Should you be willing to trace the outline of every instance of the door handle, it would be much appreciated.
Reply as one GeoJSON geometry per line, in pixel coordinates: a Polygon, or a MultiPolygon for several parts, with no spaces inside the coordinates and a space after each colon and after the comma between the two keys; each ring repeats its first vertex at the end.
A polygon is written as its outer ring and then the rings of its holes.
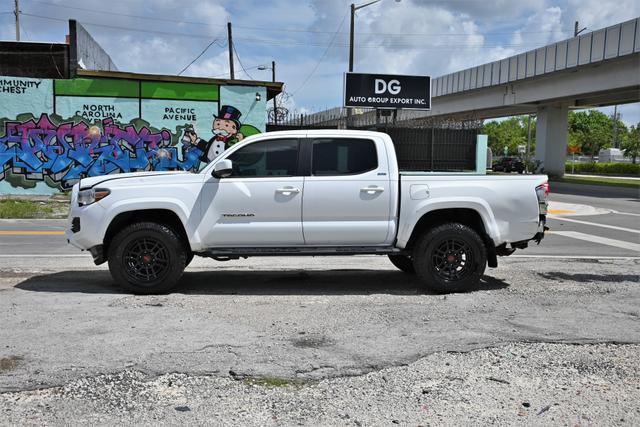
{"type": "Polygon", "coordinates": [[[376,186],[371,186],[367,187],[361,188],[361,192],[366,192],[367,194],[371,194],[380,193],[384,191],[384,188],[376,186]]]}
{"type": "Polygon", "coordinates": [[[280,188],[276,189],[276,193],[282,194],[286,196],[299,193],[302,191],[298,188],[294,187],[282,187],[284,188],[280,188]]]}

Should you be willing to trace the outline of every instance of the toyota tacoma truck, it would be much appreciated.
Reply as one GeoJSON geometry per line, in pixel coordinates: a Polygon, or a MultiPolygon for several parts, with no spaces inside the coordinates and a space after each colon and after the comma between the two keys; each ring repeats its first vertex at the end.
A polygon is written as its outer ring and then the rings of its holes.
{"type": "Polygon", "coordinates": [[[302,130],[266,133],[249,137],[222,153],[198,173],[176,171],[127,173],[85,178],[73,186],[66,236],[69,243],[80,249],[90,251],[96,265],[107,262],[114,281],[131,292],[145,294],[166,292],[178,284],[185,268],[195,255],[222,261],[256,256],[385,255],[400,270],[417,276],[426,289],[442,293],[467,291],[477,287],[486,267],[497,267],[497,259],[544,237],[548,190],[547,177],[542,175],[503,176],[459,173],[399,172],[393,141],[385,133],[345,130],[302,130]]]}

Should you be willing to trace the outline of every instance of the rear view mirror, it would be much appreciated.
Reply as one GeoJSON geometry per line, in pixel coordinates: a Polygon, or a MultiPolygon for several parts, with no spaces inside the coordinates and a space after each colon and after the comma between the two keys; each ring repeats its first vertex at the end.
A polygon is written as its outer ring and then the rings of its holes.
{"type": "Polygon", "coordinates": [[[232,160],[225,159],[220,161],[215,164],[213,169],[212,176],[218,178],[222,178],[229,177],[232,173],[232,160]]]}

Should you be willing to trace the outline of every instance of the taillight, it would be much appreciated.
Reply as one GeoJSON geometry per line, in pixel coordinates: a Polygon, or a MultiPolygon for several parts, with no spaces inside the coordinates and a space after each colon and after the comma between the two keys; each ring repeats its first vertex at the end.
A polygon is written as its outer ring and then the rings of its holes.
{"type": "Polygon", "coordinates": [[[545,191],[545,195],[548,196],[550,193],[550,186],[549,182],[546,182],[542,184],[541,187],[543,187],[545,191]]]}
{"type": "Polygon", "coordinates": [[[539,215],[546,215],[547,213],[548,201],[547,203],[548,196],[550,192],[550,186],[548,182],[544,182],[544,183],[536,187],[536,195],[538,200],[539,210],[539,215]]]}

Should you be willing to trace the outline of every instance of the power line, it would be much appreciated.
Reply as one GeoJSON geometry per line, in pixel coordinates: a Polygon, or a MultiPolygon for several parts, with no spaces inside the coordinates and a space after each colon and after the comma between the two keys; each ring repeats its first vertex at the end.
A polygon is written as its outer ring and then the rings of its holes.
{"type": "MultiPolygon", "coordinates": [[[[99,10],[74,6],[70,6],[47,2],[39,1],[32,1],[31,3],[43,4],[54,7],[76,10],[99,14],[106,14],[153,21],[169,22],[173,24],[186,24],[193,25],[210,26],[212,23],[193,21],[179,21],[170,18],[152,17],[140,15],[120,13],[106,10],[99,10]]],[[[357,34],[364,35],[397,36],[460,36],[481,35],[485,36],[496,35],[511,35],[518,30],[508,32],[467,33],[393,33],[371,32],[360,32],[357,34]]],[[[314,30],[298,28],[271,28],[237,25],[233,24],[235,28],[239,28],[267,32],[309,33],[316,34],[334,34],[330,31],[314,30]]],[[[521,34],[551,34],[557,32],[553,30],[535,31],[518,32],[521,34]]],[[[14,12],[2,12],[1,14],[7,13],[10,14],[14,12]]],[[[569,30],[562,30],[561,32],[569,32],[569,30]]]]}
{"type": "Polygon", "coordinates": [[[209,26],[210,23],[187,21],[176,21],[175,19],[156,17],[151,17],[139,15],[121,13],[110,11],[93,9],[74,6],[70,6],[47,2],[39,1],[34,1],[30,2],[40,4],[56,7],[75,10],[86,11],[92,13],[104,14],[108,14],[116,16],[120,16],[134,18],[146,20],[152,20],[156,21],[169,22],[173,24],[179,23],[184,24],[209,26]]]}
{"type": "MultiPolygon", "coordinates": [[[[515,30],[510,32],[471,33],[394,33],[372,32],[365,32],[359,31],[358,35],[370,35],[393,36],[472,36],[481,35],[485,36],[492,35],[510,35],[519,30],[515,30]]],[[[248,26],[234,25],[234,27],[246,29],[256,30],[270,32],[285,32],[304,33],[327,34],[333,34],[333,32],[329,31],[303,29],[281,28],[283,29],[272,28],[268,28],[248,26]]],[[[521,34],[549,34],[557,32],[553,30],[548,30],[546,31],[527,31],[518,32],[521,34]]],[[[346,32],[338,32],[341,34],[349,34],[346,32]]],[[[562,30],[562,32],[568,32],[568,30],[562,30]]]]}
{"type": "MultiPolygon", "coordinates": [[[[195,38],[211,39],[216,36],[210,35],[202,35],[183,33],[152,30],[139,29],[135,28],[118,26],[81,21],[83,25],[93,26],[105,28],[146,33],[158,34],[174,36],[179,36],[195,38]]],[[[51,17],[27,13],[22,12],[21,15],[31,17],[62,22],[68,22],[67,19],[51,17]]]]}
{"type": "Polygon", "coordinates": [[[217,39],[214,39],[206,46],[204,50],[203,50],[186,66],[176,75],[180,76],[185,71],[203,55],[214,43],[218,44],[218,46],[223,47],[225,46],[220,44],[219,44],[217,39]]]}
{"type": "Polygon", "coordinates": [[[344,23],[347,13],[345,13],[330,43],[325,50],[313,69],[298,88],[292,92],[292,96],[296,94],[300,90],[303,88],[316,71],[327,54],[336,38],[340,31],[344,23]]]}
{"type": "Polygon", "coordinates": [[[246,70],[242,63],[235,47],[235,44],[232,44],[232,48],[239,63],[243,71],[250,79],[251,80],[255,80],[246,70]]]}
{"type": "MultiPolygon", "coordinates": [[[[225,76],[229,75],[229,70],[227,70],[223,73],[222,73],[211,76],[213,78],[218,77],[225,76]]],[[[250,66],[252,67],[247,67],[242,71],[246,70],[250,70],[257,69],[263,65],[264,64],[259,64],[261,65],[250,66]]]]}
{"type": "MultiPolygon", "coordinates": [[[[435,48],[442,48],[444,49],[466,47],[487,47],[491,48],[498,47],[511,47],[534,46],[539,47],[541,43],[521,43],[499,44],[491,44],[491,45],[475,43],[441,44],[434,46],[424,46],[424,44],[396,43],[383,43],[372,44],[359,44],[357,48],[378,48],[382,47],[393,48],[408,48],[425,49],[429,50],[435,48]]],[[[326,47],[327,43],[322,43],[282,40],[266,39],[247,37],[238,37],[237,40],[248,42],[264,44],[270,44],[280,46],[284,45],[303,46],[313,46],[326,47]]],[[[349,43],[332,43],[336,47],[348,47],[349,43]]]]}
{"type": "MultiPolygon", "coordinates": [[[[400,43],[391,44],[387,43],[367,44],[358,44],[357,49],[365,48],[378,49],[381,47],[392,48],[404,48],[422,50],[444,50],[454,48],[476,48],[483,49],[501,47],[514,47],[539,46],[540,43],[498,44],[491,45],[471,44],[443,44],[436,46],[429,46],[400,43]]],[[[217,37],[213,35],[203,35],[142,29],[80,21],[83,25],[145,33],[194,38],[211,39],[217,37]]],[[[308,46],[327,47],[333,45],[333,40],[337,34],[343,34],[339,32],[335,34],[330,44],[287,40],[264,39],[247,37],[237,39],[255,43],[282,47],[291,46],[308,46]]],[[[67,19],[58,18],[26,13],[20,15],[61,22],[68,22],[67,19]]],[[[336,47],[347,47],[349,44],[335,44],[336,47]]]]}

